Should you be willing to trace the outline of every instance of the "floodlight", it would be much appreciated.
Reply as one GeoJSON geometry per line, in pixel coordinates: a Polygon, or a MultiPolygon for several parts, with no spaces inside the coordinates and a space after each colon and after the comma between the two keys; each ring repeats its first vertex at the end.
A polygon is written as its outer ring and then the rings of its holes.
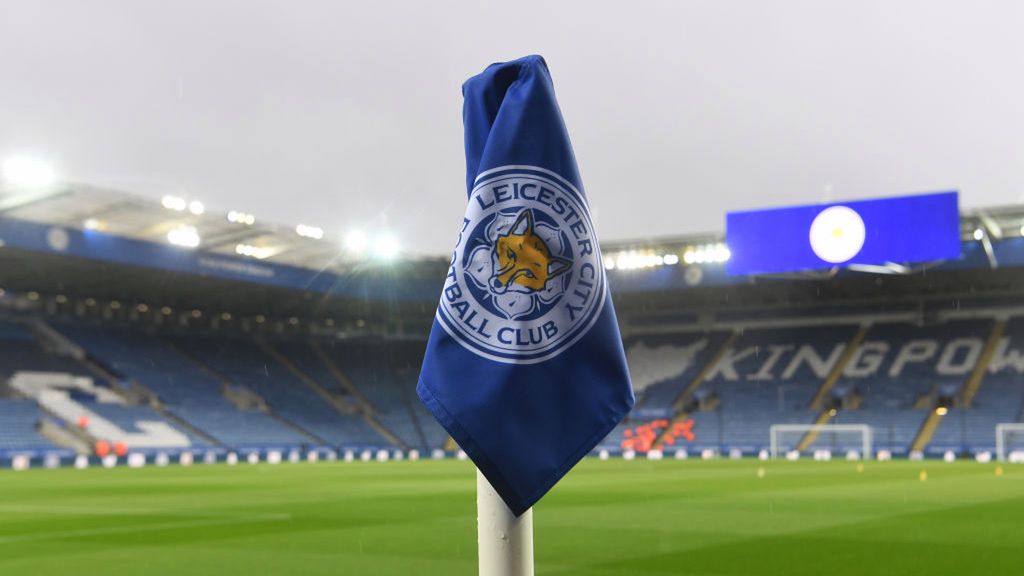
{"type": "Polygon", "coordinates": [[[43,188],[53,185],[56,180],[56,176],[52,168],[47,164],[37,159],[25,156],[15,156],[4,161],[1,172],[5,181],[14,186],[29,188],[43,188]]]}
{"type": "Polygon", "coordinates": [[[322,228],[303,224],[298,224],[295,229],[297,234],[300,236],[318,240],[323,238],[324,232],[322,228]]]}
{"type": "Polygon", "coordinates": [[[177,196],[166,195],[161,200],[162,206],[167,209],[177,211],[184,211],[187,207],[187,203],[185,199],[177,196]]]}
{"type": "Polygon", "coordinates": [[[191,226],[180,226],[170,230],[167,234],[167,241],[173,245],[190,248],[198,247],[200,243],[200,237],[195,227],[191,226]]]}
{"type": "Polygon", "coordinates": [[[252,257],[259,259],[264,259],[270,256],[275,252],[273,248],[256,246],[248,244],[237,244],[235,248],[236,254],[252,257]]]}

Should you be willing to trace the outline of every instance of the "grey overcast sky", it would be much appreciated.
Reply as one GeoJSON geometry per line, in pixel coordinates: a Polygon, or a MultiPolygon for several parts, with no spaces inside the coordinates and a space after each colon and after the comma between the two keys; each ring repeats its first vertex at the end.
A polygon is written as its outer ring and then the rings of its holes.
{"type": "Polygon", "coordinates": [[[159,2],[144,0],[0,0],[0,158],[22,152],[50,160],[65,177],[156,197],[171,192],[202,200],[213,210],[246,210],[267,221],[316,224],[332,231],[389,227],[410,252],[442,254],[450,250],[465,202],[460,84],[489,63],[538,52],[548,59],[602,239],[610,240],[722,230],[726,210],[958,188],[964,208],[1024,202],[1024,2],[1006,1],[670,1],[366,2],[216,0],[159,2]]]}

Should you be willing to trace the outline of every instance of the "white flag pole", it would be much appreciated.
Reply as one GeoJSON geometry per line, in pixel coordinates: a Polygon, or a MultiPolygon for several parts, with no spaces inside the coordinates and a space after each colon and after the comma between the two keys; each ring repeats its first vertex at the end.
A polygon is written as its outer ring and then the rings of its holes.
{"type": "Polygon", "coordinates": [[[480,471],[478,469],[477,474],[479,576],[534,576],[532,508],[517,518],[511,511],[480,471]]]}

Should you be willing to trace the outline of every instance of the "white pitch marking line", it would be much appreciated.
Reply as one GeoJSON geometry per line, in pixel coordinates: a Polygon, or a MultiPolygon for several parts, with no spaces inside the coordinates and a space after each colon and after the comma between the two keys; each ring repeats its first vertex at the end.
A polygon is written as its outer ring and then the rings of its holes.
{"type": "Polygon", "coordinates": [[[190,528],[271,521],[284,521],[293,518],[290,514],[281,513],[252,516],[201,520],[171,522],[143,525],[116,526],[105,528],[70,530],[0,537],[0,545],[7,544],[52,540],[66,538],[83,537],[169,530],[183,528],[190,528]]]}
{"type": "MultiPolygon", "coordinates": [[[[67,515],[94,515],[101,516],[112,515],[150,515],[171,514],[176,515],[199,516],[201,514],[185,514],[170,510],[152,509],[130,509],[100,508],[46,505],[42,506],[24,505],[0,505],[0,513],[33,513],[67,515]]],[[[224,517],[223,514],[216,517],[224,517]]]]}

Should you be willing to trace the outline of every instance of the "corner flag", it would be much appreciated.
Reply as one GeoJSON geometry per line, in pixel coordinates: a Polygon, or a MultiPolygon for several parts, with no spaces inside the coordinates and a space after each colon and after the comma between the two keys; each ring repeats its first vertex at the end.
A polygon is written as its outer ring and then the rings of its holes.
{"type": "Polygon", "coordinates": [[[417,387],[418,395],[517,516],[531,507],[623,418],[635,402],[600,252],[569,138],[559,110],[546,62],[538,55],[513,61],[492,65],[463,85],[468,204],[435,317],[417,387]]]}

